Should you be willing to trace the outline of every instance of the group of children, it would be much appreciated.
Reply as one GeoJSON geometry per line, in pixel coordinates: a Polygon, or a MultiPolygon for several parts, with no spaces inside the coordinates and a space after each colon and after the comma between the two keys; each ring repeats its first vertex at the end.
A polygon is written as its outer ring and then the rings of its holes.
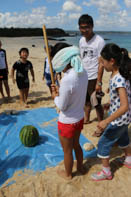
{"type": "MultiPolygon", "coordinates": [[[[61,75],[61,71],[64,74],[59,84],[58,80],[56,80],[56,84],[51,84],[51,80],[48,59],[45,60],[44,77],[49,88],[53,99],[60,111],[58,121],[58,134],[64,153],[64,162],[65,170],[61,169],[58,170],[58,174],[62,177],[69,180],[72,179],[73,157],[73,150],[74,150],[77,162],[77,170],[83,174],[87,171],[83,167],[83,152],[79,142],[80,135],[84,123],[90,123],[91,101],[92,93],[96,92],[99,96],[98,102],[96,106],[96,111],[98,119],[98,124],[97,129],[93,135],[100,136],[98,144],[98,156],[102,162],[102,170],[99,172],[92,175],[92,179],[96,181],[107,180],[111,180],[113,176],[110,168],[109,159],[111,149],[116,142],[126,155],[117,161],[129,168],[131,168],[131,153],[130,142],[128,134],[128,126],[131,121],[131,59],[129,58],[127,50],[120,47],[113,43],[107,44],[105,45],[104,40],[93,32],[93,18],[86,13],[79,18],[79,28],[83,36],[80,41],[79,48],[75,46],[72,46],[66,43],[57,43],[54,47],[50,47],[50,54],[54,72],[54,76],[61,75]],[[110,100],[106,106],[109,110],[110,115],[105,119],[103,121],[103,109],[101,104],[102,84],[102,77],[104,69],[111,74],[109,81],[109,88],[110,100]]],[[[14,72],[16,69],[16,80],[20,93],[20,101],[26,104],[29,90],[29,84],[28,71],[30,70],[32,76],[32,80],[35,81],[33,68],[31,62],[27,60],[29,53],[28,49],[22,48],[19,52],[20,56],[20,60],[13,65],[11,72],[13,82],[15,83],[14,76],[14,72]]],[[[3,76],[2,80],[7,80],[7,64],[1,64],[1,60],[0,65],[4,65],[0,71],[0,76],[3,76]],[[1,73],[6,71],[6,77],[1,73]]],[[[2,53],[6,61],[5,51],[0,50],[0,55],[2,53]]],[[[7,95],[10,97],[9,90],[7,95]]]]}
{"type": "Polygon", "coordinates": [[[93,18],[87,14],[81,16],[78,25],[83,36],[80,41],[80,50],[72,46],[61,46],[61,48],[55,50],[52,61],[53,67],[56,72],[63,72],[64,74],[59,87],[52,85],[52,96],[56,105],[60,110],[58,121],[58,134],[64,153],[64,162],[65,170],[61,169],[58,170],[58,174],[62,177],[69,180],[72,179],[73,157],[73,150],[74,150],[77,162],[77,170],[83,174],[86,172],[82,165],[83,161],[83,153],[79,141],[80,134],[83,127],[83,123],[90,123],[90,116],[91,106],[90,101],[93,91],[101,94],[102,90],[102,77],[104,69],[108,72],[111,72],[109,83],[109,90],[110,100],[106,106],[109,110],[109,116],[103,120],[103,109],[100,100],[96,109],[98,120],[97,131],[93,134],[100,137],[98,144],[98,151],[97,156],[102,160],[102,171],[95,173],[91,176],[94,181],[111,180],[113,177],[110,167],[109,159],[111,150],[114,144],[117,144],[125,153],[124,157],[117,159],[119,163],[131,169],[131,151],[130,142],[128,134],[128,126],[131,121],[131,59],[129,58],[127,50],[120,47],[113,43],[107,44],[105,45],[102,39],[93,32],[93,18]],[[84,111],[85,105],[86,103],[85,116],[85,121],[84,118],[84,111]]]}
{"type": "MultiPolygon", "coordinates": [[[[29,90],[29,82],[28,71],[30,71],[32,76],[32,81],[35,82],[35,79],[33,67],[31,62],[27,60],[29,54],[29,50],[26,48],[21,48],[19,52],[20,58],[18,61],[16,61],[12,67],[11,72],[11,77],[14,84],[17,83],[17,86],[19,90],[20,100],[20,104],[23,105],[27,106],[27,101],[29,90]],[[16,80],[14,77],[14,73],[16,70],[16,80]]],[[[1,48],[2,44],[1,40],[0,43],[0,90],[2,98],[5,99],[5,96],[3,92],[3,84],[5,85],[5,89],[8,97],[9,100],[10,98],[10,89],[8,83],[8,67],[6,55],[6,51],[5,50],[1,48]]]]}
{"type": "MultiPolygon", "coordinates": [[[[131,86],[130,82],[131,78],[131,61],[126,50],[121,48],[115,44],[108,44],[103,47],[101,54],[100,61],[106,71],[111,73],[110,82],[109,80],[110,100],[108,106],[110,109],[110,114],[106,119],[99,122],[97,126],[101,135],[98,144],[98,152],[97,156],[102,160],[102,164],[103,166],[101,171],[92,175],[92,179],[95,181],[107,180],[111,180],[113,176],[111,172],[109,161],[110,153],[111,149],[115,143],[125,152],[125,156],[121,158],[117,161],[129,168],[131,168],[131,151],[130,142],[128,134],[128,126],[131,121],[131,86]]],[[[64,153],[64,160],[65,170],[58,170],[58,174],[62,177],[68,180],[72,179],[73,157],[72,151],[74,150],[77,162],[77,170],[83,174],[86,172],[82,165],[83,161],[83,153],[79,141],[80,134],[83,127],[84,117],[84,108],[86,97],[86,88],[88,85],[88,74],[83,67],[80,58],[79,50],[72,46],[67,46],[66,48],[64,47],[58,50],[52,61],[54,70],[57,72],[62,72],[65,74],[61,80],[60,87],[56,87],[56,85],[52,85],[52,96],[56,105],[60,110],[58,122],[58,133],[59,137],[64,153]]]]}
{"type": "MultiPolygon", "coordinates": [[[[14,63],[11,70],[11,75],[12,81],[15,85],[15,81],[17,84],[17,86],[19,90],[20,102],[20,104],[26,106],[24,107],[28,107],[27,101],[29,90],[30,85],[28,73],[30,71],[32,77],[32,81],[35,82],[35,77],[32,63],[28,60],[29,52],[28,48],[21,48],[19,52],[20,59],[14,63]],[[15,78],[14,74],[16,70],[16,76],[15,78]]],[[[6,51],[5,50],[1,48],[2,44],[1,40],[0,43],[0,92],[3,99],[4,101],[5,97],[3,90],[3,83],[8,97],[8,100],[11,99],[10,94],[10,89],[8,83],[8,67],[6,55],[6,51]]],[[[45,58],[44,67],[43,80],[46,79],[46,83],[49,88],[51,94],[51,81],[50,70],[48,60],[48,58],[45,58]]],[[[54,70],[54,75],[57,86],[60,83],[58,82],[61,78],[61,73],[58,73],[57,76],[54,70]]],[[[51,53],[52,47],[53,46],[49,46],[49,49],[51,53]]]]}

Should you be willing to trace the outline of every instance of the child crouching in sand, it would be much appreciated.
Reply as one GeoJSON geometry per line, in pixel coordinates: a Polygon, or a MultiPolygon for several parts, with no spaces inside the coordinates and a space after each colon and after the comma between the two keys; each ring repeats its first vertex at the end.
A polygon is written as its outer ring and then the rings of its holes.
{"type": "Polygon", "coordinates": [[[33,67],[31,62],[27,60],[27,59],[29,55],[29,50],[26,48],[21,48],[19,52],[20,58],[21,59],[14,63],[14,64],[11,71],[11,74],[13,82],[15,85],[14,73],[16,69],[16,80],[17,86],[19,90],[20,96],[20,104],[25,105],[25,107],[28,107],[27,102],[28,95],[29,91],[29,82],[28,71],[30,70],[32,77],[32,81],[35,82],[35,79],[33,67]]]}
{"type": "Polygon", "coordinates": [[[56,105],[60,110],[58,122],[58,133],[59,137],[64,153],[64,162],[65,170],[58,170],[58,174],[62,177],[68,180],[72,179],[73,157],[73,151],[74,149],[77,162],[77,170],[82,173],[84,173],[83,164],[83,154],[82,149],[79,143],[80,134],[83,128],[84,114],[84,108],[86,96],[86,92],[88,80],[87,72],[83,69],[80,58],[80,53],[78,48],[74,46],[65,45],[65,43],[61,44],[61,49],[57,44],[57,47],[54,46],[54,51],[57,52],[54,57],[52,61],[53,68],[56,72],[63,72],[64,75],[60,82],[60,86],[59,90],[55,85],[52,85],[52,96],[56,105]],[[63,47],[64,44],[64,49],[63,47]]]}
{"type": "Polygon", "coordinates": [[[122,148],[125,153],[125,157],[119,160],[122,164],[129,168],[131,168],[131,149],[129,145],[130,143],[128,133],[128,126],[131,121],[131,88],[130,84],[131,76],[131,61],[126,50],[127,49],[122,49],[118,46],[114,44],[107,44],[103,49],[101,53],[101,62],[107,72],[111,72],[111,75],[109,83],[110,99],[110,116],[105,119],[98,124],[98,127],[101,131],[102,135],[98,143],[98,157],[101,158],[103,167],[101,171],[92,175],[92,179],[95,181],[107,180],[111,180],[112,178],[112,174],[110,169],[109,158],[111,149],[116,142],[118,144],[120,148],[122,148]]]}

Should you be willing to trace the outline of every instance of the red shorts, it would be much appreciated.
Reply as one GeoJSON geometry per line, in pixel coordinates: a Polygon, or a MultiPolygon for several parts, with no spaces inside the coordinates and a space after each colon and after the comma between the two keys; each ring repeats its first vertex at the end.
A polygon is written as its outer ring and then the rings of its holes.
{"type": "Polygon", "coordinates": [[[80,120],[79,122],[71,124],[65,124],[58,121],[58,131],[59,135],[60,135],[67,138],[72,138],[75,134],[76,131],[81,131],[83,128],[84,119],[80,120]]]}

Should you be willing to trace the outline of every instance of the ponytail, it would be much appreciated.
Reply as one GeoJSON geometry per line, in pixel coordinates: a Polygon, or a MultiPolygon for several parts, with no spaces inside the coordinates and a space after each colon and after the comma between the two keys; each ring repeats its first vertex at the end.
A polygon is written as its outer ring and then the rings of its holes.
{"type": "Polygon", "coordinates": [[[127,80],[131,80],[131,60],[128,54],[128,52],[125,48],[121,48],[117,45],[113,43],[110,43],[105,45],[101,52],[101,56],[108,61],[112,58],[115,60],[115,64],[118,68],[121,75],[127,80]]]}
{"type": "Polygon", "coordinates": [[[121,55],[122,53],[120,64],[119,71],[120,73],[125,79],[130,80],[131,80],[131,59],[129,58],[128,51],[126,49],[122,48],[121,49],[121,55]]]}

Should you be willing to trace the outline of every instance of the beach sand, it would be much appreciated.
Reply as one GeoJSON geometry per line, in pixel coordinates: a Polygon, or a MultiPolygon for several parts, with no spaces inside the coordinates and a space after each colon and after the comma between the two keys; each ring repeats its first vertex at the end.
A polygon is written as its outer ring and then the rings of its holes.
{"type": "MultiPolygon", "coordinates": [[[[76,169],[74,164],[73,171],[75,175],[71,181],[66,181],[59,177],[56,172],[59,167],[64,167],[63,160],[57,167],[48,168],[41,173],[35,173],[25,170],[25,172],[16,172],[13,177],[6,181],[6,183],[1,187],[0,192],[0,197],[62,197],[102,197],[117,197],[115,196],[124,197],[131,197],[131,170],[121,166],[116,163],[115,158],[121,156],[123,153],[116,145],[111,152],[111,168],[114,174],[114,178],[110,181],[94,182],[90,179],[91,174],[101,169],[101,164],[99,159],[95,158],[84,160],[84,165],[87,171],[84,176],[76,174],[76,169]],[[17,182],[9,186],[6,186],[7,182],[14,180],[17,182]]],[[[28,103],[29,103],[29,109],[43,107],[55,107],[50,95],[48,88],[45,83],[42,79],[43,71],[43,66],[44,58],[46,55],[43,48],[44,44],[43,40],[38,37],[33,37],[29,38],[1,38],[3,44],[3,48],[6,49],[7,55],[7,59],[9,66],[9,72],[12,66],[15,61],[19,59],[19,55],[18,52],[20,48],[25,47],[29,48],[30,54],[28,59],[33,63],[36,81],[33,83],[30,76],[31,83],[30,88],[28,103]],[[33,44],[36,47],[32,47],[33,44]]],[[[0,96],[0,113],[6,110],[22,110],[26,109],[19,105],[19,93],[16,84],[14,86],[9,73],[9,83],[11,94],[12,99],[9,103],[5,103],[4,104],[0,96]]],[[[91,117],[92,123],[84,126],[82,133],[96,146],[99,138],[92,137],[92,135],[97,126],[97,122],[95,110],[92,110],[91,117]]],[[[110,74],[105,72],[103,79],[103,91],[107,90],[109,77],[110,74]]],[[[102,102],[103,104],[107,102],[109,98],[108,93],[104,97],[102,102]]],[[[50,41],[49,44],[55,44],[55,41],[50,41]]],[[[130,138],[131,136],[131,129],[129,129],[130,138]]]]}

